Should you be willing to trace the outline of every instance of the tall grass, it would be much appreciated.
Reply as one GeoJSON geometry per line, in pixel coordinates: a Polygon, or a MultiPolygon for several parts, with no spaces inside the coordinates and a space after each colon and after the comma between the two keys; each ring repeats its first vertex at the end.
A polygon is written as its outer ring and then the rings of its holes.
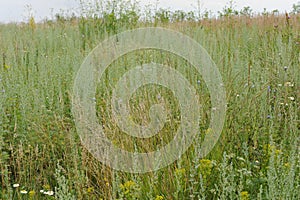
{"type": "Polygon", "coordinates": [[[174,18],[163,10],[149,10],[149,16],[143,16],[135,2],[127,6],[121,3],[116,4],[83,5],[82,17],[64,18],[37,24],[31,19],[28,24],[14,24],[0,25],[0,185],[0,199],[102,199],[276,199],[300,199],[299,113],[300,83],[300,15],[289,16],[269,14],[254,17],[229,15],[216,19],[207,18],[199,20],[187,14],[177,13],[174,18]],[[140,88],[130,102],[135,123],[143,123],[149,121],[147,112],[152,104],[157,103],[159,95],[166,103],[166,108],[170,113],[168,122],[160,133],[153,138],[141,140],[123,135],[111,119],[111,114],[107,106],[112,87],[124,73],[137,63],[141,64],[153,61],[172,66],[186,77],[197,90],[200,95],[199,101],[203,105],[199,135],[195,142],[181,158],[169,166],[158,171],[145,174],[131,174],[112,170],[99,162],[81,145],[71,112],[72,85],[76,73],[87,54],[107,36],[126,30],[146,26],[161,26],[176,30],[188,35],[199,42],[210,54],[221,72],[226,87],[228,107],[225,125],[221,137],[211,153],[205,158],[197,158],[199,145],[204,134],[209,134],[210,96],[202,78],[194,71],[186,69],[191,67],[183,60],[171,54],[150,50],[130,53],[114,62],[106,73],[112,82],[101,80],[97,89],[96,99],[97,111],[106,128],[107,134],[116,145],[130,151],[146,152],[160,148],[171,140],[179,122],[178,103],[167,89],[160,87],[140,88]],[[22,195],[23,189],[29,193],[22,195]]]}

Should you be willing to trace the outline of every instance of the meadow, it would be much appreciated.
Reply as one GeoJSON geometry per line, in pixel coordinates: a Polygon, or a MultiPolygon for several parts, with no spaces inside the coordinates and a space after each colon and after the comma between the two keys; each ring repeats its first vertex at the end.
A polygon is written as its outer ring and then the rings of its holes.
{"type": "Polygon", "coordinates": [[[170,199],[296,199],[300,199],[300,44],[300,15],[269,12],[253,15],[248,12],[236,12],[228,6],[218,18],[211,18],[204,14],[199,20],[196,13],[173,12],[165,10],[148,9],[149,13],[141,11],[136,4],[121,4],[115,5],[108,4],[104,7],[84,4],[80,17],[60,15],[56,15],[56,19],[37,23],[32,16],[28,17],[28,23],[0,24],[0,199],[153,199],[157,200],[170,199]],[[98,82],[95,103],[100,122],[105,124],[107,135],[116,145],[130,151],[146,152],[156,150],[170,141],[178,126],[180,111],[176,100],[168,89],[161,87],[142,87],[132,98],[131,104],[133,121],[141,124],[149,121],[148,111],[151,105],[157,103],[157,95],[164,99],[166,107],[169,111],[168,121],[160,133],[149,139],[139,139],[123,134],[111,119],[111,112],[108,105],[113,85],[129,69],[123,67],[125,62],[128,67],[141,63],[157,62],[172,66],[186,77],[200,95],[199,100],[202,105],[199,134],[192,145],[180,159],[160,170],[143,174],[133,174],[114,170],[104,165],[92,156],[80,141],[76,128],[72,111],[72,96],[74,79],[81,64],[92,49],[109,36],[140,27],[162,27],[178,31],[191,37],[205,48],[216,64],[222,76],[226,90],[227,112],[224,126],[221,136],[211,152],[204,158],[198,158],[199,145],[204,135],[210,132],[209,125],[211,108],[210,95],[201,75],[191,70],[187,71],[188,63],[172,54],[153,50],[147,50],[130,53],[112,63],[106,73],[110,78],[98,82]]]}

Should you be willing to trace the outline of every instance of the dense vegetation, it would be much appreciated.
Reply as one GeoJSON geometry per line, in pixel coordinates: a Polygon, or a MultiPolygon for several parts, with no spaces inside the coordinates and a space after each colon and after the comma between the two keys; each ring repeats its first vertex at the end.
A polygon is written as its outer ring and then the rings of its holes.
{"type": "MultiPolygon", "coordinates": [[[[249,7],[237,12],[232,5],[225,7],[218,18],[210,17],[208,11],[200,15],[196,12],[171,11],[149,7],[146,12],[142,12],[136,2],[114,1],[104,4],[82,4],[80,15],[67,16],[59,13],[54,20],[46,20],[42,23],[36,23],[33,17],[29,16],[28,23],[0,25],[0,192],[0,199],[157,199],[300,199],[300,157],[299,148],[300,118],[300,16],[295,5],[293,13],[280,14],[276,11],[254,15],[249,7]],[[164,27],[184,33],[199,42],[208,52],[218,67],[226,87],[227,97],[227,112],[225,125],[221,137],[211,153],[204,158],[197,158],[198,145],[196,141],[181,158],[169,166],[158,171],[144,174],[133,174],[115,171],[104,165],[93,157],[83,146],[76,131],[71,109],[72,89],[75,75],[84,59],[93,48],[106,37],[130,29],[153,26],[164,27]]],[[[116,145],[132,150],[137,146],[141,152],[157,148],[170,140],[178,125],[176,119],[178,106],[171,93],[164,88],[142,88],[134,97],[139,100],[132,102],[133,116],[137,122],[147,119],[146,112],[151,104],[155,103],[157,94],[167,100],[170,111],[174,115],[159,136],[150,141],[141,141],[125,136],[120,136],[119,131],[110,120],[110,114],[106,106],[110,88],[105,81],[97,89],[96,104],[99,112],[107,117],[101,119],[108,127],[107,132],[116,145]],[[141,98],[147,94],[149,98],[141,98]]],[[[152,50],[132,53],[112,64],[109,74],[117,79],[125,72],[122,66],[140,62],[145,63],[153,61],[177,67],[188,79],[201,95],[200,101],[204,106],[201,116],[201,125],[198,139],[210,132],[208,127],[210,112],[209,94],[201,76],[185,72],[186,63],[173,55],[152,50]]]]}

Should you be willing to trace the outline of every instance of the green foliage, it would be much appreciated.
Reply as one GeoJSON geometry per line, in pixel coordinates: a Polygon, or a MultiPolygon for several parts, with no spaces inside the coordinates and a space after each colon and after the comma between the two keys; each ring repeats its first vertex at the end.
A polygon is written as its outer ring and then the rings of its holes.
{"type": "Polygon", "coordinates": [[[235,16],[239,15],[239,13],[235,8],[235,2],[232,0],[231,0],[228,2],[228,6],[227,4],[223,9],[221,13],[220,11],[218,12],[220,17],[224,17],[235,16]]]}
{"type": "Polygon", "coordinates": [[[148,10],[150,14],[147,19],[143,18],[142,12],[135,1],[92,1],[88,3],[81,1],[81,17],[57,15],[56,20],[43,23],[35,23],[34,18],[27,24],[14,24],[0,25],[0,152],[0,199],[104,199],[275,199],[300,199],[299,184],[300,180],[299,133],[299,88],[300,80],[299,68],[300,64],[299,15],[283,16],[279,13],[254,16],[250,8],[246,7],[238,14],[246,17],[238,17],[232,1],[222,12],[222,16],[230,16],[217,20],[209,17],[209,12],[200,21],[194,12],[159,10],[148,10]],[[96,95],[97,114],[102,115],[101,122],[105,123],[108,136],[115,144],[128,150],[143,152],[157,149],[169,142],[178,126],[179,106],[172,93],[168,89],[161,87],[142,88],[137,91],[130,102],[134,122],[141,123],[149,121],[148,111],[152,105],[163,99],[170,114],[168,121],[160,134],[148,140],[140,140],[123,134],[110,119],[111,114],[108,106],[112,87],[123,74],[137,64],[157,62],[173,67],[186,77],[199,94],[199,101],[203,106],[201,113],[200,133],[195,142],[181,158],[166,168],[146,174],[131,174],[115,171],[101,164],[81,145],[74,123],[71,111],[72,85],[76,72],[86,56],[97,44],[108,36],[130,29],[154,25],[167,27],[184,33],[196,40],[206,49],[218,66],[226,87],[228,103],[226,121],[221,137],[211,153],[205,158],[199,158],[198,155],[203,135],[212,132],[208,127],[210,116],[210,96],[202,78],[186,61],[170,53],[152,50],[133,52],[113,62],[106,72],[112,83],[100,80],[96,95]]]}
{"type": "Polygon", "coordinates": [[[63,174],[62,174],[64,169],[58,163],[57,166],[57,168],[55,172],[55,177],[57,181],[57,187],[55,187],[55,195],[56,199],[67,200],[72,200],[76,199],[70,192],[69,186],[69,182],[63,174]]]}
{"type": "Polygon", "coordinates": [[[297,14],[299,14],[300,12],[300,2],[295,3],[297,4],[293,4],[293,8],[292,13],[297,14]]]}

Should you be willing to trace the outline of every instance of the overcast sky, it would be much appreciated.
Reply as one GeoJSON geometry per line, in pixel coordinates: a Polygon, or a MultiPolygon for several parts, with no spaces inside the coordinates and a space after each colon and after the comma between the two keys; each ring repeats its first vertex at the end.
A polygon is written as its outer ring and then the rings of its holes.
{"type": "MultiPolygon", "coordinates": [[[[79,7],[79,0],[0,0],[0,22],[20,21],[25,20],[28,15],[29,15],[28,10],[30,9],[26,9],[26,5],[31,5],[34,15],[34,16],[38,21],[46,17],[51,18],[51,13],[58,13],[61,9],[66,10],[74,9],[79,7]]],[[[281,12],[290,11],[292,10],[292,5],[297,3],[298,0],[235,0],[236,8],[239,10],[246,6],[250,6],[255,12],[263,11],[263,8],[267,8],[268,12],[277,9],[281,12]]],[[[169,8],[173,10],[183,10],[187,11],[196,9],[197,0],[159,0],[159,6],[165,8],[169,8]]],[[[201,0],[202,10],[208,9],[214,12],[221,10],[226,4],[230,0],[201,0]]],[[[155,4],[156,0],[140,0],[141,5],[145,5],[149,3],[155,4]]]]}

